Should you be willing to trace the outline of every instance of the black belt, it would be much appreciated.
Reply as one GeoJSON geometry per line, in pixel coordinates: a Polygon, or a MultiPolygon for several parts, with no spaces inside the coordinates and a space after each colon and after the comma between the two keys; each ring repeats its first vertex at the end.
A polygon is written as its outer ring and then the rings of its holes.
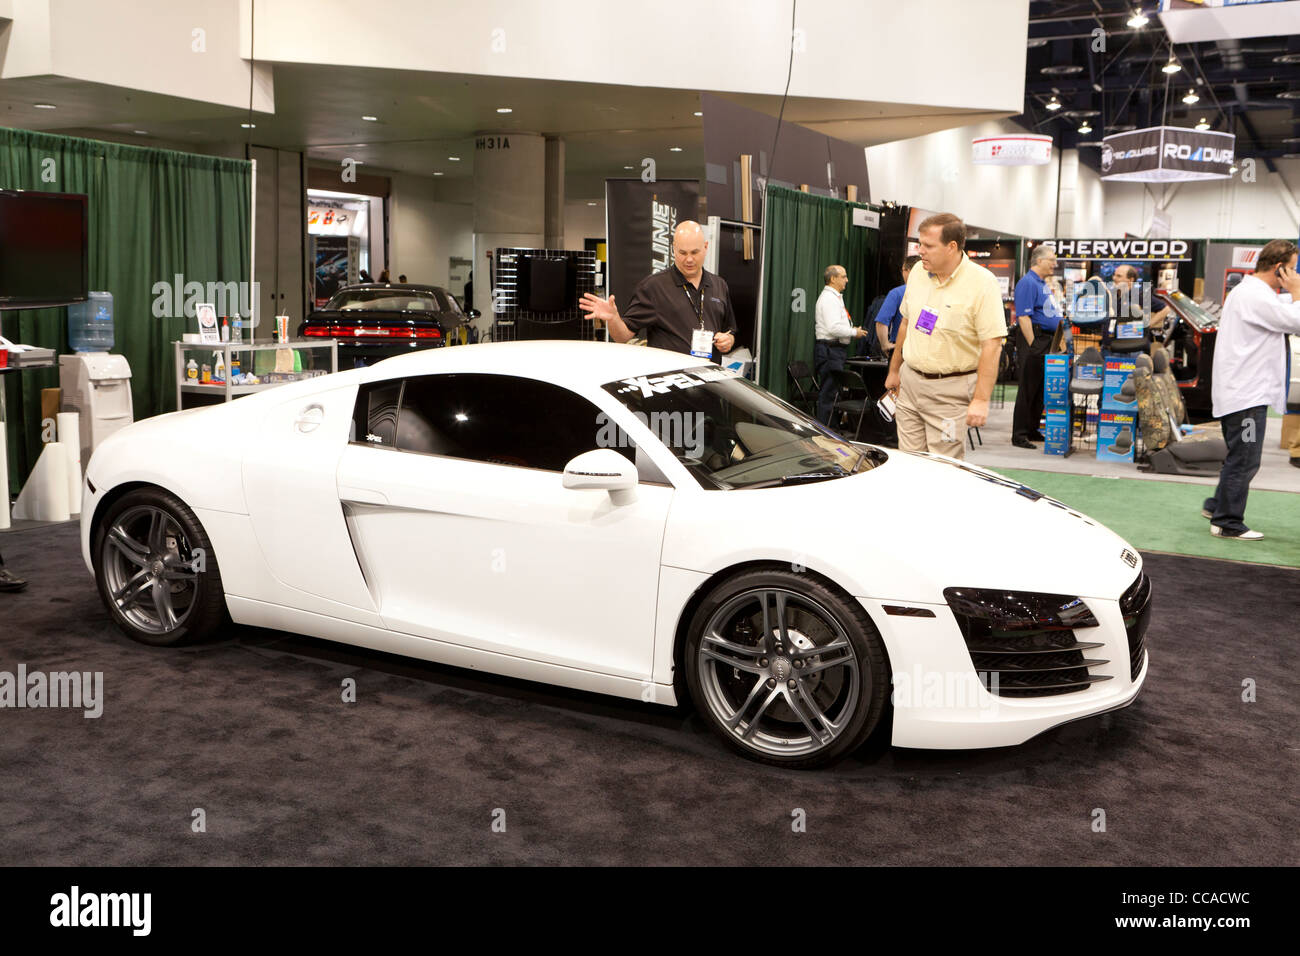
{"type": "Polygon", "coordinates": [[[927,379],[940,379],[977,373],[978,369],[974,369],[944,373],[930,373],[919,370],[909,365],[907,367],[917,374],[927,379]]]}
{"type": "Polygon", "coordinates": [[[816,340],[816,343],[836,347],[847,348],[848,343],[842,343],[837,340],[816,340]]]}
{"type": "Polygon", "coordinates": [[[1056,330],[1053,328],[1049,328],[1036,325],[1032,325],[1032,327],[1035,331],[1042,332],[1049,335],[1054,334],[1056,330]]]}

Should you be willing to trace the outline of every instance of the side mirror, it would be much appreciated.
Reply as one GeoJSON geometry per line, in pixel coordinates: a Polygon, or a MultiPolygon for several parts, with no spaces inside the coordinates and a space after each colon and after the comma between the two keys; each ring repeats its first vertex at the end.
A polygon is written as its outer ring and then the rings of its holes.
{"type": "Polygon", "coordinates": [[[615,504],[624,504],[633,499],[639,478],[636,468],[626,457],[613,449],[605,448],[583,453],[570,460],[565,467],[562,480],[564,488],[576,490],[589,489],[609,491],[615,504]]]}

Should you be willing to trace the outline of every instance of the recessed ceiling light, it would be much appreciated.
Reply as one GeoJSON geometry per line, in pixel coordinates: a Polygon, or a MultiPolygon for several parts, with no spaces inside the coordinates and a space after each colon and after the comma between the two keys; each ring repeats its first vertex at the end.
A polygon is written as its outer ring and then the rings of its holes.
{"type": "Polygon", "coordinates": [[[1055,111],[1061,109],[1062,105],[1059,101],[1056,96],[1053,96],[1051,100],[1045,105],[1045,108],[1050,111],[1055,111]]]}
{"type": "Polygon", "coordinates": [[[622,168],[626,170],[630,170],[634,169],[634,167],[629,165],[626,165],[622,168]]]}
{"type": "Polygon", "coordinates": [[[696,117],[702,117],[703,114],[702,111],[694,111],[693,115],[696,117]]]}
{"type": "Polygon", "coordinates": [[[1040,72],[1045,75],[1072,75],[1082,72],[1084,66],[1076,64],[1066,64],[1064,65],[1053,65],[1041,68],[1040,72]]]}
{"type": "Polygon", "coordinates": [[[674,147],[669,147],[669,151],[674,152],[681,152],[683,147],[677,146],[672,146],[674,147]]]}
{"type": "Polygon", "coordinates": [[[1168,62],[1161,68],[1163,73],[1170,74],[1174,74],[1181,71],[1182,69],[1181,65],[1171,56],[1168,62]]]}
{"type": "Polygon", "coordinates": [[[241,123],[241,128],[247,129],[256,128],[256,124],[250,123],[241,123]]]}
{"type": "Polygon", "coordinates": [[[1078,133],[1081,135],[1086,135],[1092,132],[1092,127],[1085,121],[1078,129],[1078,133]]]}
{"type": "Polygon", "coordinates": [[[589,201],[586,205],[591,206],[593,207],[597,205],[597,204],[598,203],[589,201]]]}
{"type": "Polygon", "coordinates": [[[378,117],[371,115],[364,115],[361,117],[363,121],[375,122],[378,121],[378,117]]]}
{"type": "Polygon", "coordinates": [[[1210,124],[1207,122],[1206,118],[1202,117],[1198,123],[1193,127],[1197,130],[1207,130],[1210,128],[1210,124]]]}
{"type": "Polygon", "coordinates": [[[456,161],[460,161],[460,157],[456,156],[448,156],[448,160],[456,162],[456,161]]]}
{"type": "Polygon", "coordinates": [[[1127,24],[1130,28],[1136,29],[1140,29],[1146,26],[1149,22],[1149,18],[1143,14],[1140,7],[1135,9],[1133,15],[1128,19],[1127,24]]]}
{"type": "Polygon", "coordinates": [[[506,107],[501,107],[496,109],[496,112],[500,114],[509,114],[513,112],[512,108],[506,107]]]}
{"type": "Polygon", "coordinates": [[[36,103],[33,107],[37,109],[52,110],[57,108],[54,104],[44,103],[36,103]]]}
{"type": "Polygon", "coordinates": [[[1193,91],[1189,91],[1181,100],[1186,104],[1193,104],[1199,101],[1199,96],[1193,91]]]}
{"type": "Polygon", "coordinates": [[[137,135],[148,135],[146,130],[135,129],[137,130],[133,130],[133,133],[137,135]]]}
{"type": "Polygon", "coordinates": [[[434,173],[433,171],[433,176],[437,177],[438,176],[444,176],[443,172],[439,171],[435,171],[434,173]]]}

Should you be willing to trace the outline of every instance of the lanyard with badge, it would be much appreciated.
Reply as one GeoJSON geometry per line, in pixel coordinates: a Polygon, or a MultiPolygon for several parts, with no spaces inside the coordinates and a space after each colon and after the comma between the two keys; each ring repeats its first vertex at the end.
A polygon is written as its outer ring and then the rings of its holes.
{"type": "Polygon", "coordinates": [[[692,332],[690,354],[695,357],[711,358],[713,351],[713,333],[704,328],[704,294],[702,288],[698,290],[699,294],[699,303],[698,307],[690,295],[689,284],[684,283],[682,287],[693,312],[697,315],[699,322],[699,327],[692,332]]]}

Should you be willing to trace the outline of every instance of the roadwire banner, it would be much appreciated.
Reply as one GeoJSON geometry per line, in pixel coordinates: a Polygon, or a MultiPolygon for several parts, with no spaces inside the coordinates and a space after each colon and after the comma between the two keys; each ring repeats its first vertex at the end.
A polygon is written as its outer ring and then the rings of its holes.
{"type": "Polygon", "coordinates": [[[671,245],[673,231],[679,222],[698,219],[699,201],[699,184],[697,180],[662,180],[647,182],[637,179],[606,179],[606,230],[608,245],[609,292],[615,296],[620,307],[626,308],[636,286],[642,279],[671,265],[673,260],[671,245]]]}
{"type": "Polygon", "coordinates": [[[1235,152],[1235,136],[1227,133],[1163,126],[1113,134],[1103,139],[1101,155],[1101,179],[1106,180],[1160,182],[1170,182],[1227,178],[1233,164],[1235,152]]]}

